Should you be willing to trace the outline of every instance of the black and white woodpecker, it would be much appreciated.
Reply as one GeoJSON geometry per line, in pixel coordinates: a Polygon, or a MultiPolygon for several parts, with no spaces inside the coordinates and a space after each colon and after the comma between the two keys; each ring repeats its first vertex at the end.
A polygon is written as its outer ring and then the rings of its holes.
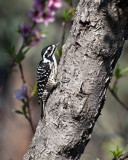
{"type": "Polygon", "coordinates": [[[41,102],[41,120],[43,119],[44,115],[44,111],[45,105],[50,94],[56,87],[57,85],[56,81],[57,71],[57,62],[55,57],[55,53],[58,45],[59,45],[60,42],[54,45],[50,45],[44,48],[41,53],[42,59],[39,64],[37,68],[37,86],[39,101],[40,104],[41,102]]]}

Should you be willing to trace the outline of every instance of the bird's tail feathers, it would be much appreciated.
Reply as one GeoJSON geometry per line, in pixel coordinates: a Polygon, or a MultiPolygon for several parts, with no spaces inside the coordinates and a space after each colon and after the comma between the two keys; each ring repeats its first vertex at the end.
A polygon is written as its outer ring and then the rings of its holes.
{"type": "Polygon", "coordinates": [[[44,115],[45,105],[46,102],[45,101],[41,101],[41,121],[43,119],[45,114],[44,115]]]}

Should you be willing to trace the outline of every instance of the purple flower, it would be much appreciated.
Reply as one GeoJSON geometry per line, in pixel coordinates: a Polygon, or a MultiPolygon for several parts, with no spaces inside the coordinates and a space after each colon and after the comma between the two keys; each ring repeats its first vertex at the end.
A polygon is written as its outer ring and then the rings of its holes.
{"type": "Polygon", "coordinates": [[[32,33],[32,29],[31,28],[28,24],[24,23],[19,29],[19,33],[20,32],[22,37],[25,38],[26,38],[32,33]]]}
{"type": "Polygon", "coordinates": [[[33,10],[35,11],[29,11],[28,14],[32,21],[36,21],[34,22],[39,23],[43,22],[43,16],[42,18],[43,12],[44,11],[33,10]]]}
{"type": "Polygon", "coordinates": [[[37,45],[40,41],[42,39],[46,37],[46,35],[45,34],[41,34],[39,29],[35,29],[34,33],[33,33],[30,45],[33,46],[37,45]]]}
{"type": "Polygon", "coordinates": [[[55,19],[53,15],[48,13],[49,14],[44,14],[43,17],[43,21],[45,26],[48,26],[49,21],[50,22],[54,22],[55,20],[55,19]]]}
{"type": "Polygon", "coordinates": [[[34,6],[33,4],[34,11],[29,11],[28,14],[32,21],[36,21],[34,22],[39,23],[43,22],[43,17],[42,17],[44,12],[45,4],[45,0],[34,0],[34,6]]]}
{"type": "Polygon", "coordinates": [[[32,33],[33,32],[32,29],[28,24],[24,23],[19,29],[19,31],[24,40],[25,44],[28,45],[30,44],[32,33]]]}
{"type": "Polygon", "coordinates": [[[48,26],[49,21],[50,22],[54,22],[55,20],[54,16],[52,16],[54,15],[50,13],[50,12],[46,14],[45,12],[44,15],[42,11],[38,11],[34,10],[36,11],[29,11],[28,13],[30,18],[37,23],[45,22],[43,23],[45,24],[43,25],[48,26]]]}
{"type": "Polygon", "coordinates": [[[18,90],[16,90],[14,91],[15,95],[14,97],[18,99],[18,100],[22,100],[26,97],[27,93],[26,83],[24,84],[23,84],[22,88],[18,90]]]}
{"type": "MultiPolygon", "coordinates": [[[[39,29],[35,28],[37,29],[33,30],[32,31],[31,27],[30,27],[26,24],[22,24],[24,25],[20,27],[20,31],[21,35],[23,38],[26,45],[31,45],[32,46],[37,45],[42,38],[45,38],[46,35],[45,34],[41,34],[39,29]]],[[[44,23],[44,18],[43,21],[44,23]]]]}
{"type": "Polygon", "coordinates": [[[44,25],[47,26],[48,26],[49,21],[50,22],[54,22],[55,20],[54,16],[57,9],[61,7],[62,3],[61,0],[49,0],[48,3],[48,7],[47,11],[45,8],[45,4],[46,0],[34,0],[34,6],[33,4],[34,11],[29,11],[28,14],[32,21],[35,21],[36,23],[40,23],[44,22],[44,25]]]}
{"type": "Polygon", "coordinates": [[[45,6],[45,1],[47,0],[34,0],[34,4],[33,7],[34,9],[39,11],[44,10],[45,6]]]}

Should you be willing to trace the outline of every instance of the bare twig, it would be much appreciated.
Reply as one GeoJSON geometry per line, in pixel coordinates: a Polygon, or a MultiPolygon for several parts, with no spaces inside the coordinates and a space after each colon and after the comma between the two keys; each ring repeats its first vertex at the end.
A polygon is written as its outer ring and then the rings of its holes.
{"type": "Polygon", "coordinates": [[[66,28],[66,24],[67,23],[63,22],[63,26],[62,35],[61,41],[62,45],[63,46],[65,39],[66,28]]]}
{"type": "MultiPolygon", "coordinates": [[[[28,93],[26,96],[27,104],[28,112],[29,116],[25,115],[25,118],[29,121],[33,134],[35,132],[34,129],[32,121],[31,113],[30,108],[29,102],[28,93]]],[[[17,66],[19,66],[19,71],[20,69],[21,76],[23,83],[26,83],[25,80],[23,72],[22,64],[21,63],[17,66]]],[[[27,89],[27,88],[26,87],[26,89],[27,89]]]]}
{"type": "Polygon", "coordinates": [[[22,53],[22,51],[26,45],[25,44],[24,39],[23,42],[17,54],[17,55],[21,55],[22,53]]]}
{"type": "Polygon", "coordinates": [[[110,88],[110,85],[109,88],[108,86],[109,90],[115,99],[120,103],[122,107],[126,109],[128,112],[128,106],[125,105],[120,99],[117,95],[117,94],[114,93],[113,89],[110,88]]]}
{"type": "Polygon", "coordinates": [[[118,79],[116,79],[114,83],[112,91],[113,90],[114,90],[117,85],[118,81],[118,79]]]}
{"type": "Polygon", "coordinates": [[[19,71],[20,69],[21,77],[24,84],[25,82],[25,77],[24,79],[23,69],[21,63],[17,66],[19,66],[19,71]]]}
{"type": "MultiPolygon", "coordinates": [[[[28,121],[29,122],[33,133],[35,132],[34,129],[32,121],[31,113],[29,101],[28,93],[27,92],[26,99],[28,112],[28,116],[27,114],[24,114],[25,117],[28,121]]],[[[18,65],[21,75],[21,78],[23,82],[23,84],[26,83],[24,76],[22,65],[20,62],[18,65]]],[[[18,55],[22,54],[23,49],[26,47],[25,41],[23,39],[23,42],[17,54],[18,55]]],[[[34,21],[31,27],[32,30],[35,26],[36,24],[34,21]]],[[[26,89],[27,91],[27,88],[26,89]]]]}

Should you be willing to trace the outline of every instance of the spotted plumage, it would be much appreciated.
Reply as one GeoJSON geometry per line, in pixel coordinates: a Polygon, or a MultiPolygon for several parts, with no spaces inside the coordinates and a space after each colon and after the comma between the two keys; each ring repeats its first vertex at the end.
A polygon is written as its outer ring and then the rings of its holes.
{"type": "Polygon", "coordinates": [[[54,45],[52,45],[45,47],[42,51],[41,56],[42,54],[42,59],[39,64],[37,70],[37,87],[39,100],[39,104],[40,102],[42,106],[41,111],[41,119],[43,118],[44,114],[44,108],[47,101],[47,99],[55,86],[56,86],[56,81],[55,81],[57,73],[57,64],[55,56],[55,52],[58,44],[54,45]]]}

